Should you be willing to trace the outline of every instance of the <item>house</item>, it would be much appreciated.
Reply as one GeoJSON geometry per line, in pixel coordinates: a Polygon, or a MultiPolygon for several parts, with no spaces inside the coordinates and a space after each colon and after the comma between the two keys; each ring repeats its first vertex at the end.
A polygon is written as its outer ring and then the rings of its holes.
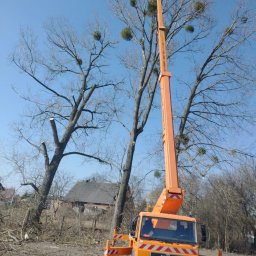
{"type": "Polygon", "coordinates": [[[12,203],[14,195],[15,195],[15,189],[13,188],[5,188],[0,182],[0,206],[3,205],[9,204],[12,203]]]}
{"type": "Polygon", "coordinates": [[[115,204],[115,200],[118,193],[119,187],[118,183],[99,182],[87,180],[85,181],[81,181],[76,183],[67,194],[64,198],[63,201],[67,204],[73,208],[78,208],[80,212],[92,211],[96,210],[100,210],[104,211],[115,204]]]}

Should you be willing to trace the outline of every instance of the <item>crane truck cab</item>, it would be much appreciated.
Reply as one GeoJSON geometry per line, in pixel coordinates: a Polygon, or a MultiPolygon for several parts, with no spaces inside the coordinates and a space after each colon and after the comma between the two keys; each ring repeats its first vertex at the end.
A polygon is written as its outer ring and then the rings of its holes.
{"type": "Polygon", "coordinates": [[[136,229],[130,233],[133,246],[133,256],[155,256],[192,255],[199,255],[199,245],[197,239],[196,224],[196,219],[194,218],[172,214],[141,212],[137,218],[136,229]]]}

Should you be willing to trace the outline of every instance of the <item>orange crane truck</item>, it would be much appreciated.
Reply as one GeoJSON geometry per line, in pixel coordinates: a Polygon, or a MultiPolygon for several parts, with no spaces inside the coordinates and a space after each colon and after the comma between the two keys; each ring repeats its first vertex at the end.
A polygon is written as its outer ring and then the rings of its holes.
{"type": "Polygon", "coordinates": [[[163,21],[162,7],[161,0],[157,0],[158,35],[159,45],[160,67],[160,77],[159,77],[161,92],[162,118],[163,132],[163,139],[165,166],[165,187],[151,212],[141,212],[132,224],[131,231],[129,235],[114,233],[112,244],[108,239],[104,253],[104,256],[111,255],[153,256],[168,256],[181,255],[179,256],[199,255],[199,246],[196,229],[197,223],[196,219],[191,217],[183,216],[177,214],[182,204],[184,196],[184,191],[179,187],[177,166],[174,136],[172,108],[171,104],[170,81],[171,74],[168,71],[168,67],[166,50],[165,29],[163,21]],[[130,242],[127,246],[119,247],[115,247],[115,242],[119,240],[130,242]]]}

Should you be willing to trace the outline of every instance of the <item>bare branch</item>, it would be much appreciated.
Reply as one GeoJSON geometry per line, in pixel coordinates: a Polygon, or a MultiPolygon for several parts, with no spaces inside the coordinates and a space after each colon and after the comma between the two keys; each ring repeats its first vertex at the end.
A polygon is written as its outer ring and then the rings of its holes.
{"type": "Polygon", "coordinates": [[[56,96],[66,100],[72,107],[72,102],[65,96],[59,93],[48,86],[44,83],[38,78],[33,74],[27,70],[26,69],[26,68],[21,66],[14,58],[13,61],[17,67],[18,67],[22,70],[38,83],[40,85],[46,89],[51,92],[56,96]]]}
{"type": "Polygon", "coordinates": [[[50,118],[50,122],[52,130],[54,141],[54,142],[57,148],[58,146],[59,148],[59,143],[60,145],[59,141],[57,129],[56,124],[54,118],[50,118]]]}
{"type": "Polygon", "coordinates": [[[46,145],[45,142],[42,142],[43,151],[45,162],[45,168],[46,170],[49,166],[49,158],[46,145]]]}
{"type": "Polygon", "coordinates": [[[34,183],[30,182],[26,183],[23,183],[20,185],[25,186],[30,186],[38,193],[39,193],[39,189],[34,183]]]}
{"type": "Polygon", "coordinates": [[[80,129],[85,129],[83,130],[90,129],[99,129],[104,127],[95,126],[83,125],[79,125],[81,126],[77,126],[72,130],[76,131],[80,129]]]}
{"type": "Polygon", "coordinates": [[[26,137],[23,132],[22,129],[23,128],[18,128],[17,130],[19,134],[19,136],[23,139],[30,145],[36,149],[40,152],[41,150],[39,146],[33,143],[30,139],[31,138],[26,137]]]}
{"type": "Polygon", "coordinates": [[[75,152],[68,152],[63,154],[63,157],[71,155],[80,155],[85,157],[94,159],[100,162],[101,163],[109,165],[110,165],[112,164],[100,158],[99,157],[84,153],[80,152],[73,151],[75,152]]]}

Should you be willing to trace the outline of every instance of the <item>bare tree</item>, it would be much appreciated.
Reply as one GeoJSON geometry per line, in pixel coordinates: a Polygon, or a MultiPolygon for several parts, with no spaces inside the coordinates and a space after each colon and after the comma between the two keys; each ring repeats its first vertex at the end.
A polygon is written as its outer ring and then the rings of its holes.
{"type": "MultiPolygon", "coordinates": [[[[117,120],[129,133],[129,141],[126,147],[126,154],[123,162],[120,188],[116,203],[114,215],[112,223],[112,229],[115,227],[119,228],[122,221],[123,214],[127,190],[132,168],[133,158],[138,137],[143,131],[146,125],[152,106],[158,83],[158,64],[159,60],[157,32],[156,5],[156,1],[147,1],[143,0],[137,1],[130,1],[130,7],[128,1],[117,0],[112,1],[114,9],[118,17],[123,23],[125,27],[122,31],[122,37],[126,40],[134,43],[130,50],[129,54],[121,57],[122,64],[129,70],[130,81],[127,83],[131,85],[127,89],[127,94],[130,101],[132,100],[133,107],[132,112],[131,124],[121,120],[120,115],[116,114],[117,120]]],[[[168,58],[179,52],[188,50],[191,45],[198,40],[205,37],[207,34],[206,24],[209,23],[209,19],[205,19],[199,15],[199,11],[191,8],[193,1],[164,1],[164,10],[166,17],[166,31],[167,43],[170,47],[170,42],[177,38],[175,47],[169,49],[168,58]],[[194,17],[197,17],[198,30],[190,37],[178,38],[179,33],[194,17]]]]}
{"type": "Polygon", "coordinates": [[[220,175],[211,175],[205,182],[201,182],[201,194],[195,212],[198,217],[207,225],[208,231],[208,247],[221,247],[226,251],[231,251],[236,250],[244,253],[250,251],[248,240],[248,235],[255,233],[255,182],[255,166],[248,164],[243,165],[238,168],[220,175]]]}
{"type": "Polygon", "coordinates": [[[49,24],[45,29],[46,35],[46,44],[40,46],[33,34],[28,31],[22,32],[20,44],[13,55],[12,61],[25,74],[30,77],[37,89],[33,87],[29,96],[23,96],[33,107],[29,117],[29,130],[21,126],[17,128],[20,137],[30,144],[37,153],[44,157],[44,171],[42,182],[37,186],[33,185],[38,192],[39,198],[33,219],[38,222],[42,212],[45,207],[45,203],[60,163],[64,157],[77,155],[106,164],[106,160],[101,157],[101,152],[90,142],[90,135],[107,126],[111,118],[111,112],[107,104],[112,101],[116,84],[105,75],[103,71],[106,65],[105,54],[113,45],[104,30],[97,28],[93,31],[89,31],[85,37],[79,37],[65,20],[58,20],[49,24]],[[51,136],[47,133],[49,126],[52,132],[51,136]],[[38,46],[42,47],[42,52],[38,51],[38,46]]]}
{"type": "MultiPolygon", "coordinates": [[[[253,18],[253,11],[242,8],[238,5],[235,14],[231,16],[229,25],[223,29],[215,38],[212,44],[203,50],[205,57],[197,57],[195,53],[191,54],[190,58],[194,59],[195,73],[193,80],[184,82],[188,89],[186,99],[183,103],[184,110],[180,116],[179,127],[176,137],[176,147],[180,166],[192,166],[200,175],[205,176],[214,167],[230,160],[240,154],[246,154],[250,155],[250,153],[225,145],[223,137],[231,131],[246,130],[247,124],[255,122],[255,116],[247,104],[252,96],[249,92],[253,92],[253,88],[255,83],[255,72],[250,60],[245,53],[253,50],[251,43],[255,39],[256,25],[253,18]]],[[[184,168],[190,173],[191,168],[184,168]]]]}

